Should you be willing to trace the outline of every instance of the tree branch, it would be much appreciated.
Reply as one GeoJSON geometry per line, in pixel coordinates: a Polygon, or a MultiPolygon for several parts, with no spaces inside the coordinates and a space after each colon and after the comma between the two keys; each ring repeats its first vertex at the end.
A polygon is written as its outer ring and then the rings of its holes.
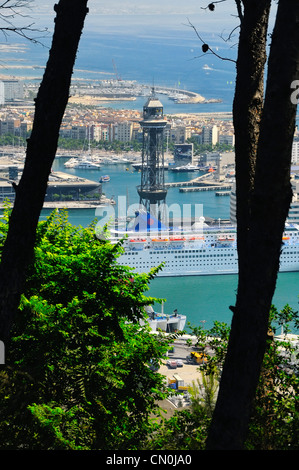
{"type": "Polygon", "coordinates": [[[48,32],[47,28],[43,29],[34,28],[34,24],[33,22],[23,26],[17,26],[15,23],[16,18],[31,18],[28,14],[23,11],[26,9],[31,11],[31,6],[32,0],[4,0],[0,5],[0,30],[5,37],[12,33],[16,34],[34,43],[43,44],[36,38],[32,37],[31,33],[44,33],[48,32]]]}
{"type": "MultiPolygon", "coordinates": [[[[198,32],[195,26],[191,23],[189,19],[187,18],[189,24],[185,26],[187,26],[191,27],[195,32],[198,38],[202,43],[203,44],[202,47],[203,52],[206,54],[208,51],[219,59],[225,61],[229,61],[235,63],[237,62],[233,59],[227,58],[228,57],[223,57],[218,54],[212,49],[211,49],[209,45],[205,43],[205,42],[201,37],[198,32]]],[[[202,57],[202,55],[197,57],[196,58],[202,57]]]]}

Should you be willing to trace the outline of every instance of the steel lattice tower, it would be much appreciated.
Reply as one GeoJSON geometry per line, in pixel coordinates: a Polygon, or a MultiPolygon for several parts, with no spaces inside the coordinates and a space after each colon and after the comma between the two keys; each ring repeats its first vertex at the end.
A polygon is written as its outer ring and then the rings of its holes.
{"type": "Polygon", "coordinates": [[[159,100],[155,97],[154,89],[152,89],[152,93],[143,108],[143,119],[140,123],[143,130],[142,165],[141,170],[141,185],[136,188],[139,194],[140,202],[149,213],[154,213],[160,220],[167,193],[164,177],[164,151],[163,147],[164,139],[164,132],[167,122],[163,116],[163,106],[159,100]]]}

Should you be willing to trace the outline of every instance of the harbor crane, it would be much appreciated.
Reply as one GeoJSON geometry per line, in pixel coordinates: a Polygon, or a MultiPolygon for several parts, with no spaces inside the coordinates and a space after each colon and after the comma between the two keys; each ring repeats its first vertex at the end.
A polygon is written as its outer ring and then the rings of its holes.
{"type": "Polygon", "coordinates": [[[112,59],[113,68],[114,70],[117,81],[122,81],[122,79],[120,75],[118,73],[116,65],[114,59],[112,59]]]}

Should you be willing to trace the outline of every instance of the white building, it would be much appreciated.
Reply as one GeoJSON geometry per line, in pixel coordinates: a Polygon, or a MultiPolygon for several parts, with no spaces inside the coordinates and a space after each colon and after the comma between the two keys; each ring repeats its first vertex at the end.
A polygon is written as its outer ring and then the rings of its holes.
{"type": "Polygon", "coordinates": [[[218,143],[219,130],[217,126],[215,125],[211,126],[204,126],[202,129],[202,144],[206,144],[215,145],[218,143]]]}
{"type": "Polygon", "coordinates": [[[292,164],[299,164],[299,140],[294,139],[292,146],[292,164]]]}
{"type": "Polygon", "coordinates": [[[4,100],[5,102],[23,99],[24,97],[24,93],[23,82],[19,80],[13,79],[4,79],[2,81],[4,89],[4,100]]]}
{"type": "Polygon", "coordinates": [[[129,142],[132,140],[133,128],[133,124],[132,122],[124,121],[126,122],[121,122],[117,123],[115,131],[115,139],[120,141],[123,142],[129,142]]]}
{"type": "Polygon", "coordinates": [[[4,105],[5,101],[5,94],[4,85],[3,81],[0,81],[0,105],[4,105]]]}

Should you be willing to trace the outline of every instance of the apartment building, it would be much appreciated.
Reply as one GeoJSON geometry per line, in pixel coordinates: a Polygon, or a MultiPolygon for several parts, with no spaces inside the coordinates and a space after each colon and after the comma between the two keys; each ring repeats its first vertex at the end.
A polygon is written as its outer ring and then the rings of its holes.
{"type": "Polygon", "coordinates": [[[2,92],[4,96],[4,100],[2,104],[12,101],[24,99],[24,89],[23,82],[19,80],[13,79],[5,79],[0,82],[1,83],[0,94],[0,104],[3,97],[2,92]]]}
{"type": "Polygon", "coordinates": [[[16,128],[19,128],[21,123],[20,119],[10,119],[1,121],[0,122],[0,134],[3,135],[12,134],[10,135],[15,135],[16,131],[15,133],[16,128]]]}
{"type": "Polygon", "coordinates": [[[129,142],[132,140],[133,132],[133,123],[129,121],[125,121],[123,122],[118,122],[115,126],[115,140],[117,140],[123,142],[129,142]]]}
{"type": "Polygon", "coordinates": [[[186,140],[192,136],[192,129],[190,126],[178,125],[174,125],[166,128],[166,132],[168,132],[169,137],[172,142],[176,144],[182,144],[186,142],[186,140]]]}
{"type": "Polygon", "coordinates": [[[226,145],[234,146],[235,144],[235,138],[234,134],[232,134],[226,133],[228,134],[223,133],[219,133],[218,143],[221,144],[228,144],[226,145]]]}
{"type": "Polygon", "coordinates": [[[211,125],[213,126],[203,126],[202,129],[202,144],[215,145],[218,143],[219,129],[216,125],[211,125]]]}

